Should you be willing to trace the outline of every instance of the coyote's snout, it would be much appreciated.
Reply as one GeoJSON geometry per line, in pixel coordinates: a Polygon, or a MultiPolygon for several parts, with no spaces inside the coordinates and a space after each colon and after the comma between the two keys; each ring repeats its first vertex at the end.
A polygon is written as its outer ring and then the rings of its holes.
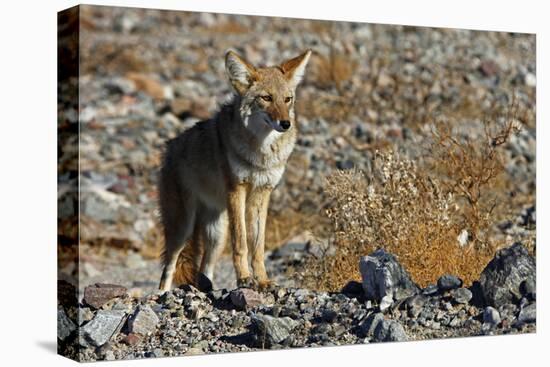
{"type": "Polygon", "coordinates": [[[224,106],[212,119],[200,122],[174,139],[168,142],[159,179],[159,201],[165,240],[164,257],[164,266],[159,289],[169,290],[174,280],[179,283],[185,280],[198,285],[199,276],[213,280],[215,264],[227,241],[231,242],[238,286],[257,286],[263,289],[271,284],[265,269],[264,260],[265,226],[270,194],[282,177],[287,160],[294,147],[297,132],[294,109],[296,87],[302,78],[311,53],[310,50],[277,66],[267,67],[255,67],[231,51],[226,54],[225,65],[229,80],[237,93],[232,102],[224,106]],[[191,271],[179,267],[178,257],[186,245],[191,258],[191,271]],[[249,269],[249,250],[251,255],[252,275],[249,269]],[[192,277],[182,275],[191,273],[192,277]]]}

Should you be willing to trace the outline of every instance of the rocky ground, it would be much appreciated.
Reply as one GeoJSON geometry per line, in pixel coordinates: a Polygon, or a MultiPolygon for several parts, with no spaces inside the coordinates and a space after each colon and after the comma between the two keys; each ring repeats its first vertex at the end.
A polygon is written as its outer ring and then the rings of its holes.
{"type": "MultiPolygon", "coordinates": [[[[290,273],[310,256],[327,255],[320,247],[329,229],[321,219],[327,201],[322,190],[325,176],[338,169],[369,168],[375,149],[392,148],[421,164],[425,158],[424,144],[429,140],[429,128],[433,116],[444,117],[466,137],[478,136],[483,130],[482,120],[516,103],[518,114],[514,117],[523,129],[504,146],[505,172],[513,185],[503,188],[513,208],[498,225],[498,231],[508,244],[532,241],[536,229],[535,182],[536,163],[535,94],[536,89],[535,40],[534,35],[381,25],[292,20],[85,6],[81,8],[79,106],[71,105],[71,94],[61,92],[59,125],[71,132],[80,129],[80,174],[62,156],[59,166],[59,225],[70,225],[77,206],[69,194],[80,178],[80,251],[70,251],[61,244],[59,275],[62,290],[69,286],[62,280],[79,279],[78,307],[60,308],[60,351],[74,355],[79,344],[81,360],[146,357],[288,347],[329,345],[534,331],[535,292],[525,273],[514,279],[514,298],[503,301],[479,301],[480,287],[463,288],[455,278],[421,290],[416,288],[404,298],[382,292],[367,295],[369,286],[351,283],[342,292],[328,293],[305,289],[290,273]],[[280,186],[272,194],[268,227],[268,272],[283,288],[271,293],[258,294],[250,290],[236,290],[230,257],[223,257],[214,280],[215,291],[205,294],[189,287],[162,294],[155,293],[161,271],[158,259],[161,247],[156,200],[156,174],[165,142],[214,112],[232,93],[223,68],[223,55],[228,48],[236,49],[253,63],[273,64],[309,48],[315,51],[296,99],[300,136],[280,186]],[[102,294],[96,304],[86,298],[86,290],[102,294]],[[314,242],[306,230],[314,230],[317,238],[314,242]],[[73,331],[77,324],[82,326],[80,337],[73,331]],[[118,285],[94,287],[95,283],[118,285]]],[[[70,152],[75,140],[61,140],[60,151],[70,152]]],[[[515,253],[511,258],[525,259],[527,255],[515,253]]]]}
{"type": "MultiPolygon", "coordinates": [[[[481,274],[479,282],[468,288],[463,287],[462,280],[452,275],[444,275],[434,284],[421,289],[412,280],[393,255],[379,250],[361,259],[359,265],[363,282],[350,282],[339,292],[329,293],[297,288],[281,287],[270,292],[259,293],[249,288],[219,289],[204,293],[191,286],[183,286],[168,292],[156,292],[140,297],[129,296],[126,287],[110,284],[97,284],[86,287],[77,308],[58,308],[58,332],[59,348],[62,353],[84,361],[126,359],[301,347],[309,347],[480,335],[490,335],[532,332],[536,330],[536,303],[535,260],[520,243],[499,252],[481,274]]],[[[58,286],[69,294],[71,285],[62,281],[58,286]]]]}

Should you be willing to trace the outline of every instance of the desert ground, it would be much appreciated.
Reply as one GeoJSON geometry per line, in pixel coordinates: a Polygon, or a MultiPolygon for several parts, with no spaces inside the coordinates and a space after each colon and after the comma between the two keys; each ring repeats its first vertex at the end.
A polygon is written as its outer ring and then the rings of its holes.
{"type": "MultiPolygon", "coordinates": [[[[77,308],[58,306],[59,351],[86,361],[317,346],[530,332],[535,331],[536,311],[535,263],[536,259],[536,68],[534,35],[510,33],[151,10],[84,6],[80,7],[79,105],[73,106],[74,96],[60,90],[58,126],[65,131],[79,131],[79,173],[68,161],[60,160],[58,219],[61,238],[74,219],[75,207],[67,193],[79,182],[79,247],[77,252],[62,241],[58,244],[60,293],[77,291],[77,308]],[[309,48],[314,52],[297,95],[298,141],[281,182],[272,195],[268,217],[266,266],[279,288],[266,293],[237,288],[228,245],[213,280],[214,290],[205,293],[187,285],[162,294],[157,289],[161,271],[162,232],[158,213],[156,180],[165,142],[211,115],[234,94],[224,71],[224,53],[231,48],[255,65],[275,65],[309,48]],[[372,269],[384,269],[394,284],[379,283],[372,269]]],[[[69,151],[75,140],[60,140],[60,152],[69,151]]]]}

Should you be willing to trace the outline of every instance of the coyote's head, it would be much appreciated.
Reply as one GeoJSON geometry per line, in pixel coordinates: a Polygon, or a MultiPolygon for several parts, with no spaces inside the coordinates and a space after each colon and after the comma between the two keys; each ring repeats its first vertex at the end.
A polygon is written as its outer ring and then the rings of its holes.
{"type": "Polygon", "coordinates": [[[296,88],[304,74],[311,53],[309,49],[306,52],[277,66],[267,67],[255,67],[232,51],[226,53],[225,64],[227,73],[233,86],[241,98],[240,114],[244,125],[258,135],[266,135],[274,130],[281,133],[290,130],[295,123],[294,105],[296,88]]]}

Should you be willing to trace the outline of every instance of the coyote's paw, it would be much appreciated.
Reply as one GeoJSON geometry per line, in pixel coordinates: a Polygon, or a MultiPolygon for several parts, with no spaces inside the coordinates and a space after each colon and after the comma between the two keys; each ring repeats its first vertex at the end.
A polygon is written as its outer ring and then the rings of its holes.
{"type": "Polygon", "coordinates": [[[206,275],[202,273],[198,273],[197,278],[197,287],[200,291],[204,292],[208,292],[212,291],[213,287],[213,283],[212,282],[206,275]]]}
{"type": "Polygon", "coordinates": [[[252,277],[246,277],[237,280],[237,287],[240,288],[254,288],[255,285],[253,280],[252,277]]]}
{"type": "Polygon", "coordinates": [[[261,280],[257,281],[257,289],[264,292],[271,292],[277,289],[279,287],[278,286],[274,281],[267,279],[265,280],[261,280]]]}

